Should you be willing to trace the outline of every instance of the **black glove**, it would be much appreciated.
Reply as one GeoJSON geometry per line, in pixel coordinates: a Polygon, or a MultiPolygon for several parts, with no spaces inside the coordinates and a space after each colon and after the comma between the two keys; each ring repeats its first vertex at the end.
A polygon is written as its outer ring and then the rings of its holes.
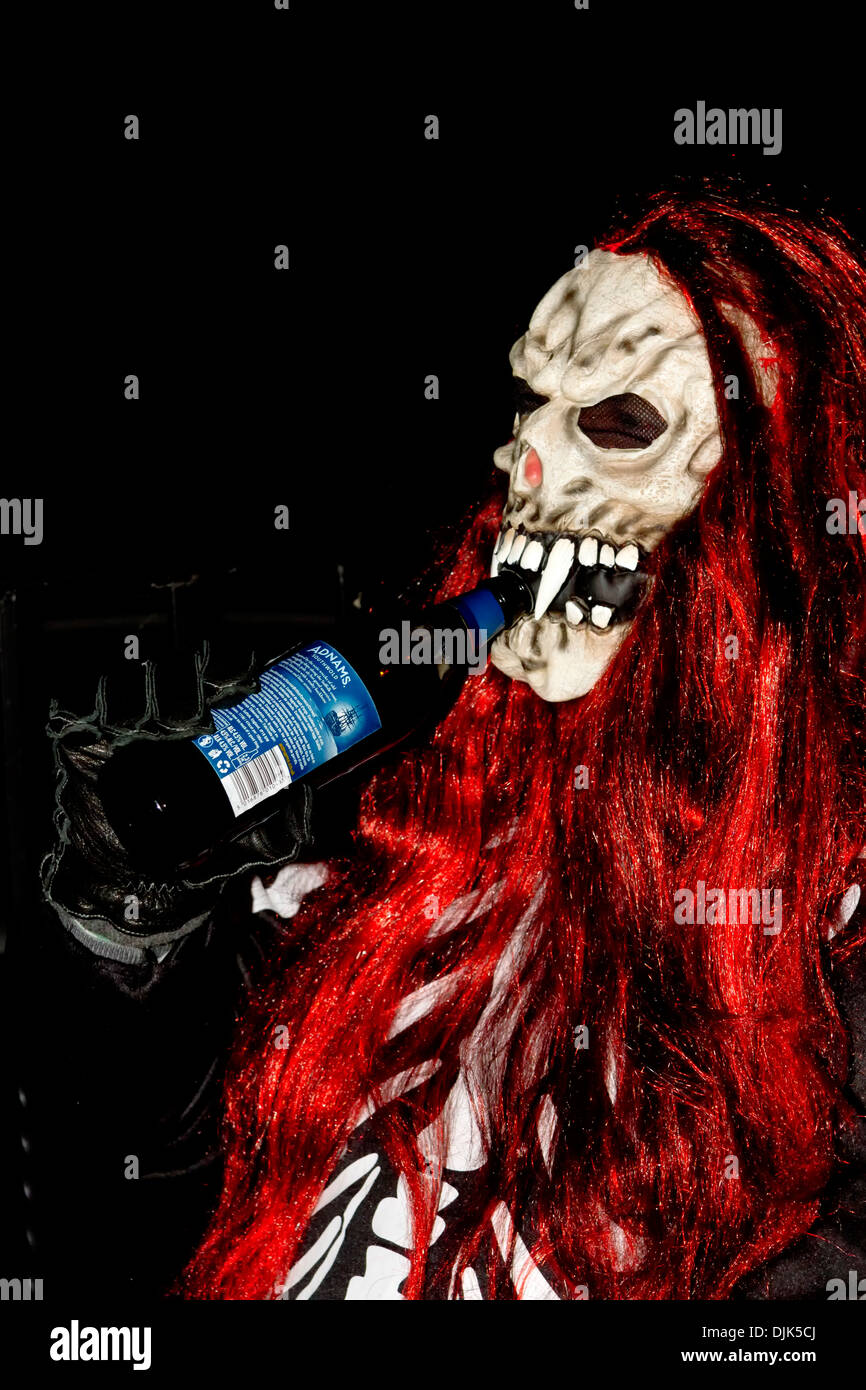
{"type": "Polygon", "coordinates": [[[154,663],[122,662],[115,675],[100,677],[94,711],[83,717],[61,710],[53,700],[46,732],[53,742],[56,771],[55,847],[41,862],[43,892],[65,925],[95,953],[122,961],[141,961],[145,949],[156,949],[159,959],[171,943],[207,921],[226,882],[253,869],[281,865],[297,859],[302,847],[311,843],[311,790],[303,782],[291,791],[284,805],[259,826],[218,847],[201,863],[153,880],[137,871],[108,823],[97,790],[97,776],[114,749],[146,733],[165,739],[190,739],[216,731],[209,710],[235,704],[260,688],[252,664],[243,675],[226,680],[208,678],[210,651],[206,642],[202,652],[185,657],[186,670],[163,663],[158,684],[164,707],[190,711],[179,718],[161,714],[154,663]]]}

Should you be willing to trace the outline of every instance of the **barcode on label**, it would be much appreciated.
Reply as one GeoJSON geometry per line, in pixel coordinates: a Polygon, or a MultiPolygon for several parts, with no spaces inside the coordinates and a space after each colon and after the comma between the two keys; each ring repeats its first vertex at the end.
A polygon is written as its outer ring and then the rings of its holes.
{"type": "Polygon", "coordinates": [[[229,798],[234,814],[238,816],[283,788],[291,785],[292,777],[285,759],[277,747],[262,753],[220,780],[221,784],[229,798]]]}

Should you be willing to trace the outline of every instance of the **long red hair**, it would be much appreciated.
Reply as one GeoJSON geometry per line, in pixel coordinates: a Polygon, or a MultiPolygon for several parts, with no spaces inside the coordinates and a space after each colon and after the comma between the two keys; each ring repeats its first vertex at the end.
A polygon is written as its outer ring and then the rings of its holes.
{"type": "MultiPolygon", "coordinates": [[[[493,1297],[514,1297],[490,1240],[490,1214],[503,1199],[518,1222],[532,1200],[532,1252],[570,1292],[605,1298],[726,1298],[742,1277],[810,1229],[834,1166],[837,1135],[853,1118],[844,1098],[849,1042],[833,996],[834,959],[863,945],[863,932],[831,933],[833,912],[864,839],[864,647],[866,643],[866,544],[862,530],[828,531],[828,501],[865,495],[863,425],[866,416],[866,269],[848,235],[827,217],[809,220],[727,192],[659,194],[636,226],[605,241],[606,250],[649,253],[689,298],[702,324],[714,373],[724,452],[695,511],[668,535],[652,558],[653,586],[614,662],[585,698],[553,705],[493,669],[469,680],[455,707],[424,746],[387,759],[363,794],[354,853],[287,925],[285,953],[271,960],[239,1028],[226,1090],[224,1191],[205,1238],[179,1286],[192,1298],[270,1299],[296,1256],[314,1206],[364,1106],[392,1076],[438,1058],[438,1071],[376,1117],[377,1139],[409,1182],[416,1242],[405,1297],[447,1297],[427,1276],[427,1250],[442,1172],[426,1168],[414,1136],[433,1122],[463,1063],[489,1151],[476,1208],[461,1231],[460,1266],[484,1261],[493,1297]],[[725,889],[751,887],[782,891],[782,931],[772,935],[753,925],[675,925],[674,894],[701,881],[725,889]],[[478,1035],[494,972],[531,902],[535,904],[501,1001],[478,1035]],[[399,1001],[436,978],[443,996],[419,1022],[388,1038],[399,1001]],[[760,364],[725,305],[750,315],[774,361],[760,364]],[[430,897],[455,908],[449,932],[430,939],[430,897]],[[547,1163],[538,1134],[551,1100],[559,1119],[547,1163]],[[775,398],[760,389],[772,367],[775,398]],[[278,1024],[288,1046],[272,1046],[278,1024]],[[590,1046],[574,1048],[579,1027],[590,1046]]],[[[497,493],[472,518],[456,554],[446,546],[428,591],[443,598],[484,578],[504,501],[497,493]]]]}

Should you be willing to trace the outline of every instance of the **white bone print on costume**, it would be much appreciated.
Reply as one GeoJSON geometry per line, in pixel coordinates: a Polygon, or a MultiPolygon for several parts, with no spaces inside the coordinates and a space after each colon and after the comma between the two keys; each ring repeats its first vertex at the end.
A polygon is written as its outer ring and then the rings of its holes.
{"type": "MultiPolygon", "coordinates": [[[[380,1202],[373,1217],[372,1228],[374,1234],[408,1250],[413,1249],[408,1185],[404,1176],[399,1176],[396,1197],[387,1197],[380,1202]]],[[[438,1206],[439,1211],[457,1197],[457,1190],[444,1182],[438,1206]]],[[[435,1219],[430,1238],[431,1246],[445,1230],[445,1222],[438,1214],[435,1219]]]]}
{"type": "Polygon", "coordinates": [[[342,1174],[322,1194],[315,1211],[327,1205],[350,1186],[352,1182],[367,1173],[366,1179],[347,1204],[341,1218],[335,1218],[311,1250],[297,1262],[290,1271],[282,1292],[282,1298],[314,1266],[321,1255],[312,1277],[296,1296],[298,1300],[310,1299],[326,1276],[340,1251],[352,1218],[381,1173],[381,1168],[375,1166],[378,1155],[370,1154],[359,1160],[342,1174]]]}
{"type": "Polygon", "coordinates": [[[503,1259],[507,1259],[510,1241],[513,1234],[514,1241],[510,1272],[512,1282],[520,1300],[537,1301],[562,1301],[538,1269],[520,1235],[514,1231],[513,1219],[506,1205],[501,1202],[494,1211],[491,1220],[495,1236],[503,1259]]]}
{"type": "MultiPolygon", "coordinates": [[[[279,1296],[311,1298],[327,1277],[339,1258],[341,1272],[346,1263],[345,1242],[350,1222],[377,1182],[389,1183],[370,1220],[371,1240],[356,1257],[364,1262],[364,1273],[348,1274],[342,1296],[347,1300],[403,1300],[400,1287],[410,1270],[411,1224],[407,1182],[401,1174],[394,1174],[395,1186],[391,1186],[383,1157],[373,1151],[346,1162],[321,1193],[314,1217],[339,1199],[348,1199],[342,1217],[335,1217],[321,1233],[311,1233],[312,1244],[291,1269],[279,1296]],[[293,1291],[310,1274],[310,1280],[295,1295],[293,1291]]],[[[418,1137],[418,1147],[432,1171],[442,1171],[443,1179],[430,1244],[435,1245],[445,1232],[447,1219],[439,1214],[459,1199],[459,1189],[445,1177],[480,1169],[487,1158],[479,1117],[468,1079],[475,1037],[468,1039],[464,1063],[438,1117],[418,1137]]],[[[499,1006],[507,994],[508,982],[531,945],[531,926],[544,886],[539,882],[510,942],[494,972],[490,999],[478,1025],[481,1029],[490,1010],[499,1006]]],[[[436,991],[425,988],[406,998],[399,1012],[391,1035],[414,1023],[437,999],[436,991]]],[[[385,1102],[420,1083],[440,1065],[435,1059],[418,1068],[395,1075],[383,1089],[385,1102]]],[[[483,1298],[475,1272],[461,1283],[467,1297],[483,1298]]],[[[355,1129],[356,1136],[374,1109],[371,1103],[360,1112],[355,1129]]],[[[556,1121],[550,1103],[546,1115],[549,1134],[548,1156],[556,1121]]],[[[526,1297],[534,1297],[537,1281],[532,1283],[526,1297]]],[[[453,989],[455,981],[449,976],[442,985],[453,989]]],[[[330,1291],[326,1297],[341,1296],[330,1291]]]]}
{"type": "MultiPolygon", "coordinates": [[[[402,1300],[403,1296],[398,1287],[409,1273],[410,1263],[407,1258],[384,1246],[372,1245],[367,1249],[364,1276],[351,1278],[346,1295],[346,1300],[402,1300]]],[[[377,1207],[372,1220],[372,1234],[408,1251],[413,1250],[408,1187],[405,1178],[399,1175],[396,1196],[384,1198],[377,1207]]],[[[458,1197],[457,1189],[445,1182],[437,1208],[441,1210],[458,1197]]],[[[437,1215],[430,1239],[431,1247],[445,1229],[445,1221],[437,1215]]]]}
{"type": "Polygon", "coordinates": [[[346,1301],[385,1301],[404,1300],[398,1288],[410,1271],[410,1260],[394,1251],[374,1244],[367,1248],[365,1272],[363,1276],[355,1276],[349,1282],[346,1293],[346,1301]]]}

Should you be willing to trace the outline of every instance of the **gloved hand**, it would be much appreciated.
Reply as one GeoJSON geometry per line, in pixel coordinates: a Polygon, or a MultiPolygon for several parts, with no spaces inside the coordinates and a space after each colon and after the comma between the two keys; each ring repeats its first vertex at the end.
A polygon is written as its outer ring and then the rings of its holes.
{"type": "Polygon", "coordinates": [[[210,709],[236,704],[259,688],[252,664],[243,675],[227,680],[209,678],[210,649],[206,642],[202,650],[184,658],[186,669],[166,660],[157,672],[153,662],[121,663],[115,676],[100,678],[93,712],[81,717],[63,710],[52,700],[46,733],[53,742],[56,773],[55,846],[42,860],[41,877],[45,895],[66,926],[99,953],[122,959],[141,958],[141,948],[162,947],[206,922],[226,882],[253,869],[291,863],[311,840],[311,790],[302,782],[290,792],[286,805],[239,838],[218,846],[203,862],[158,879],[141,877],[107,822],[96,788],[98,774],[114,749],[146,733],[165,739],[193,738],[215,731],[210,709]],[[157,686],[165,709],[186,709],[186,714],[170,716],[160,710],[157,686]],[[185,697],[177,694],[186,685],[185,697]]]}

